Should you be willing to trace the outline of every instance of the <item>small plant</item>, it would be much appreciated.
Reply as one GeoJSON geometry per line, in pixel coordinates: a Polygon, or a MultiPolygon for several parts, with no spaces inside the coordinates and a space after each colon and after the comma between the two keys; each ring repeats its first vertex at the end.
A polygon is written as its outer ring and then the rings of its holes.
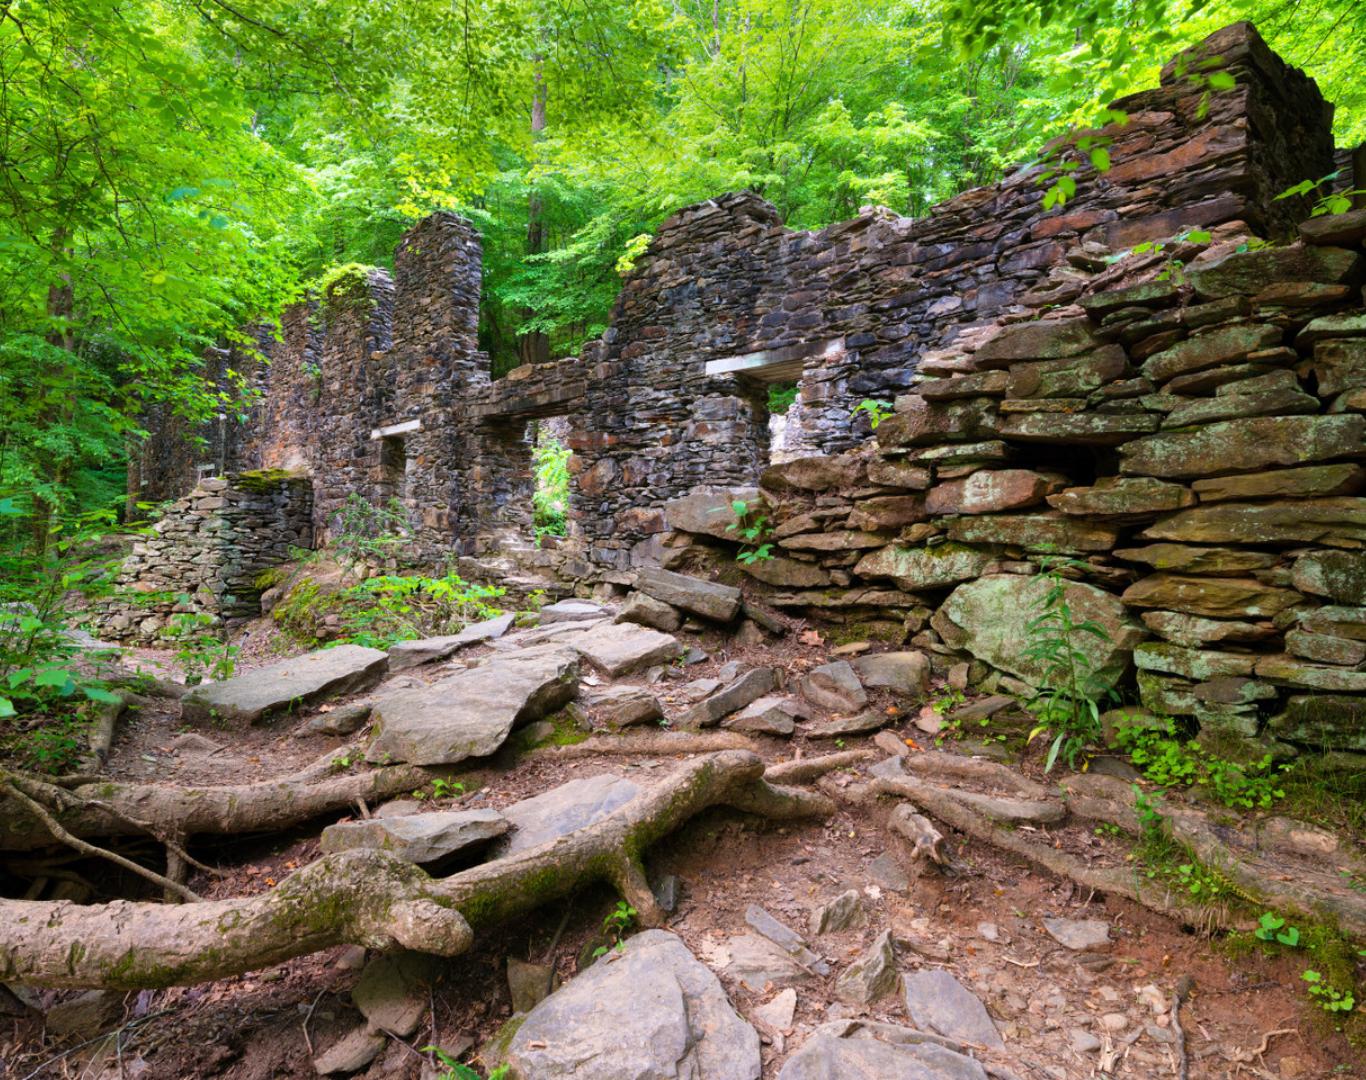
{"type": "Polygon", "coordinates": [[[766,406],[770,415],[784,415],[789,411],[799,396],[799,388],[796,383],[789,384],[773,384],[768,387],[766,406]]]}
{"type": "Polygon", "coordinates": [[[504,588],[471,584],[453,572],[437,579],[416,575],[388,575],[372,578],[345,591],[340,598],[340,612],[347,642],[386,649],[395,642],[454,633],[470,623],[497,617],[503,610],[490,603],[506,594],[504,588]]]}
{"type": "MultiPolygon", "coordinates": [[[[421,1048],[420,1052],[433,1054],[445,1069],[439,1076],[437,1080],[484,1080],[480,1073],[471,1067],[458,1061],[442,1048],[433,1045],[429,1045],[421,1048]]],[[[498,1067],[489,1073],[487,1080],[505,1080],[509,1071],[509,1066],[505,1064],[498,1067]]]]}
{"type": "Polygon", "coordinates": [[[387,503],[375,504],[353,491],[340,508],[330,544],[340,562],[351,565],[373,559],[384,561],[408,543],[409,521],[407,509],[399,498],[390,498],[387,503]]]}
{"type": "Polygon", "coordinates": [[[860,413],[867,415],[871,429],[876,431],[882,421],[892,415],[893,404],[884,400],[866,398],[859,402],[851,411],[851,416],[857,418],[860,413]]]}
{"type": "Polygon", "coordinates": [[[729,508],[735,516],[735,521],[726,526],[726,531],[736,533],[743,547],[736,557],[742,564],[751,565],[756,562],[773,558],[773,545],[768,539],[772,532],[767,516],[759,512],[756,506],[745,500],[732,500],[729,508]]]}
{"type": "Polygon", "coordinates": [[[85,723],[70,717],[50,721],[12,740],[11,745],[25,763],[37,771],[57,775],[68,772],[80,764],[85,748],[85,723]]]}
{"type": "Polygon", "coordinates": [[[1301,979],[1308,984],[1308,993],[1326,1013],[1344,1013],[1352,1011],[1356,1005],[1353,990],[1341,990],[1331,984],[1317,971],[1309,969],[1302,972],[1301,979]]]}
{"type": "Polygon", "coordinates": [[[541,431],[532,451],[535,486],[533,494],[533,526],[537,546],[548,536],[561,537],[567,535],[570,486],[568,463],[573,452],[547,431],[541,431]]]}
{"type": "Polygon", "coordinates": [[[592,952],[594,958],[600,957],[613,949],[620,950],[624,949],[624,938],[639,913],[636,909],[623,900],[617,902],[614,908],[605,918],[603,924],[603,931],[610,941],[611,945],[601,945],[592,952]]]}
{"type": "Polygon", "coordinates": [[[1322,190],[1323,185],[1333,183],[1341,174],[1341,170],[1330,173],[1316,181],[1305,179],[1275,196],[1275,201],[1301,195],[1309,196],[1315,200],[1310,217],[1345,214],[1352,209],[1354,196],[1366,195],[1366,188],[1357,188],[1335,192],[1322,190]]]}
{"type": "Polygon", "coordinates": [[[1100,735],[1100,701],[1114,696],[1113,691],[1096,673],[1091,657],[1079,644],[1087,636],[1108,643],[1110,634],[1096,621],[1076,619],[1066,596],[1067,580],[1061,575],[1062,568],[1081,565],[1072,560],[1053,559],[1046,562],[1045,580],[1048,586],[1038,602],[1039,614],[1026,625],[1027,642],[1021,657],[1037,662],[1042,670],[1041,686],[1025,705],[1039,721],[1027,737],[1029,742],[1042,735],[1053,735],[1044,770],[1050,773],[1060,756],[1073,768],[1083,749],[1100,735]]]}
{"type": "Polygon", "coordinates": [[[175,656],[183,671],[187,685],[194,686],[206,680],[219,681],[232,677],[240,649],[220,637],[217,631],[218,623],[214,617],[203,613],[178,613],[170,619],[164,634],[176,647],[175,656]]]}
{"type": "Polygon", "coordinates": [[[1298,947],[1300,943],[1300,933],[1297,927],[1287,925],[1286,920],[1277,916],[1271,912],[1265,912],[1260,916],[1258,928],[1254,931],[1254,935],[1257,939],[1268,943],[1273,941],[1291,948],[1298,947]]]}
{"type": "Polygon", "coordinates": [[[435,778],[431,783],[431,789],[430,796],[424,788],[419,788],[413,792],[413,796],[420,800],[430,798],[435,801],[463,796],[467,789],[463,782],[456,780],[448,780],[444,778],[435,778]]]}
{"type": "Polygon", "coordinates": [[[1116,745],[1129,754],[1131,762],[1152,782],[1164,787],[1201,787],[1222,804],[1234,809],[1267,809],[1286,794],[1280,784],[1285,768],[1274,762],[1269,754],[1255,761],[1241,763],[1224,760],[1209,753],[1197,744],[1183,742],[1178,738],[1174,722],[1169,720],[1163,728],[1125,726],[1116,732],[1116,745]]]}
{"type": "MultiPolygon", "coordinates": [[[[1129,254],[1139,255],[1144,254],[1164,255],[1170,245],[1188,244],[1203,245],[1211,242],[1212,236],[1207,230],[1190,230],[1162,241],[1148,241],[1140,243],[1131,249],[1129,254]]],[[[1164,265],[1154,280],[1170,282],[1174,285],[1180,285],[1185,283],[1184,261],[1171,255],[1165,255],[1164,265]]]]}

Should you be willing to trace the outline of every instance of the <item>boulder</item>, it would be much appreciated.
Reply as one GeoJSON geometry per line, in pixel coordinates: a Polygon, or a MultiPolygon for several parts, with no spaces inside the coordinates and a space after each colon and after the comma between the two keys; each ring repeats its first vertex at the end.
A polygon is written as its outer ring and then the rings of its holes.
{"type": "Polygon", "coordinates": [[[1296,591],[1265,585],[1252,578],[1209,578],[1160,573],[1141,579],[1130,586],[1122,596],[1123,603],[1135,607],[1163,609],[1216,619],[1222,618],[1243,619],[1248,617],[1269,618],[1303,601],[1296,591]]]}
{"type": "Polygon", "coordinates": [[[434,862],[469,847],[486,842],[506,832],[510,826],[503,815],[492,808],[385,816],[336,824],[325,828],[321,835],[321,850],[328,853],[357,849],[386,850],[416,864],[434,862]]]}
{"type": "Polygon", "coordinates": [[[736,1014],[715,975],[697,961],[676,936],[663,930],[648,930],[629,938],[610,963],[596,963],[532,1009],[508,1043],[505,1057],[511,1080],[692,1080],[758,1080],[761,1072],[759,1037],[753,1028],[736,1014]]]}
{"type": "Polygon", "coordinates": [[[1308,244],[1334,246],[1348,248],[1361,246],[1366,234],[1366,209],[1356,209],[1340,214],[1327,214],[1309,218],[1299,225],[1300,237],[1308,244]]]}
{"type": "Polygon", "coordinates": [[[567,782],[531,798],[512,804],[501,811],[513,830],[498,842],[493,854],[499,859],[534,847],[599,821],[640,794],[640,788],[629,780],[608,773],[567,782]]]}
{"type": "Polygon", "coordinates": [[[715,725],[725,717],[761,698],[775,689],[777,680],[772,667],[760,667],[748,671],[714,693],[700,701],[686,712],[679,723],[684,727],[695,728],[715,725]]]}
{"type": "Polygon", "coordinates": [[[822,1026],[788,1059],[779,1073],[777,1080],[987,1080],[988,1075],[980,1064],[969,1056],[941,1043],[935,1036],[890,1024],[872,1022],[836,1021],[822,1026]]]}
{"type": "Polygon", "coordinates": [[[371,711],[377,733],[367,752],[367,761],[376,762],[391,760],[421,765],[456,763],[470,757],[485,757],[499,748],[515,726],[536,720],[570,702],[578,690],[579,661],[576,653],[559,645],[544,645],[493,656],[484,663],[433,684],[381,697],[371,711]]]}
{"type": "Polygon", "coordinates": [[[898,651],[864,655],[852,660],[851,664],[864,687],[889,688],[899,693],[920,697],[929,692],[930,664],[925,655],[917,651],[898,651]]]}
{"type": "Polygon", "coordinates": [[[1076,487],[1048,496],[1047,501],[1051,507],[1067,515],[1106,518],[1116,520],[1132,520],[1181,509],[1195,504],[1196,497],[1184,486],[1148,477],[1100,477],[1091,487],[1076,487]]]}
{"type": "Polygon", "coordinates": [[[907,975],[903,981],[907,1010],[916,1026],[924,1031],[935,1032],[949,1038],[994,1049],[1002,1048],[1004,1043],[997,1028],[979,999],[945,969],[921,970],[907,975]]]}
{"type": "MultiPolygon", "coordinates": [[[[1045,576],[989,575],[958,586],[941,607],[940,613],[962,632],[964,649],[987,664],[1015,675],[1035,686],[1043,684],[1044,670],[1040,662],[1023,656],[1029,641],[1028,624],[1040,614],[1042,601],[1051,584],[1045,576]]],[[[1120,599],[1084,582],[1067,582],[1064,594],[1076,620],[1091,620],[1102,626],[1109,640],[1079,634],[1074,644],[1085,653],[1095,674],[1111,686],[1118,681],[1128,667],[1131,651],[1145,633],[1128,615],[1120,599]]]]}
{"type": "Polygon", "coordinates": [[[399,642],[388,649],[388,669],[391,674],[421,665],[445,659],[461,649],[490,640],[500,638],[510,630],[516,617],[514,613],[506,613],[497,617],[467,626],[457,634],[399,642]]]}
{"type": "Polygon", "coordinates": [[[1176,513],[1150,526],[1141,534],[1144,538],[1196,543],[1229,543],[1258,544],[1318,542],[1358,545],[1366,542],[1366,498],[1345,496],[1333,498],[1308,498],[1256,503],[1223,503],[1199,506],[1176,513]]]}
{"type": "Polygon", "coordinates": [[[800,680],[800,691],[803,697],[816,706],[838,712],[852,712],[862,708],[867,704],[867,695],[852,666],[846,661],[841,660],[815,668],[800,680]]]}
{"type": "Polygon", "coordinates": [[[1056,474],[1046,474],[1024,469],[1005,469],[1001,470],[979,470],[966,477],[938,484],[929,491],[925,499],[925,510],[932,515],[955,514],[983,514],[1030,507],[1043,501],[1044,497],[1060,489],[1064,481],[1056,474]]]}
{"type": "Polygon", "coordinates": [[[636,588],[658,600],[694,614],[720,622],[730,622],[740,609],[741,593],[736,588],[653,567],[645,567],[637,572],[636,588]]]}
{"type": "Polygon", "coordinates": [[[892,578],[900,588],[912,591],[941,588],[978,577],[997,557],[990,552],[962,544],[946,543],[925,547],[887,546],[863,556],[854,567],[854,574],[867,578],[892,578]]]}
{"type": "Polygon", "coordinates": [[[1119,535],[1116,526],[1052,512],[1029,514],[998,514],[979,517],[959,517],[948,522],[947,533],[951,539],[966,543],[1013,545],[1032,551],[1074,554],[1107,551],[1114,547],[1119,535]]]}
{"type": "Polygon", "coordinates": [[[675,530],[700,535],[708,535],[731,541],[738,540],[736,528],[737,516],[731,504],[742,501],[747,507],[758,506],[759,492],[757,488],[736,488],[710,491],[695,491],[681,498],[671,500],[665,504],[664,511],[669,527],[675,530]]]}
{"type": "Polygon", "coordinates": [[[866,921],[866,910],[861,893],[854,889],[849,889],[812,911],[810,922],[810,930],[813,935],[836,933],[863,925],[866,921]]]}
{"type": "Polygon", "coordinates": [[[1122,474],[1174,478],[1208,478],[1230,473],[1253,472],[1276,466],[1297,466],[1336,458],[1360,456],[1366,436],[1366,417],[1355,415],[1323,416],[1255,417],[1212,424],[1189,433],[1169,432],[1131,441],[1120,448],[1122,474]]]}
{"type": "Polygon", "coordinates": [[[219,720],[257,723],[276,713],[328,697],[336,697],[363,689],[377,682],[387,668],[387,654],[379,650],[348,644],[293,657],[222,681],[203,683],[189,691],[182,699],[182,716],[189,721],[219,720]]]}
{"type": "Polygon", "coordinates": [[[611,678],[618,678],[659,664],[671,662],[683,651],[677,638],[633,623],[602,623],[567,641],[568,646],[592,666],[611,678]]]}
{"type": "Polygon", "coordinates": [[[630,594],[622,610],[617,617],[617,622],[629,622],[667,633],[671,633],[679,629],[683,620],[681,614],[671,606],[639,591],[630,594]]]}

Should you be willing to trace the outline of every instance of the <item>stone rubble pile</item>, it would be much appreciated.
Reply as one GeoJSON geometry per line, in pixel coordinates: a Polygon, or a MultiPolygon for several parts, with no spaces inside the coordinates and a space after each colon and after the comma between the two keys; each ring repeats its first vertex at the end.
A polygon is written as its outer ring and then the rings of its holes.
{"type": "MultiPolygon", "coordinates": [[[[1038,662],[1024,656],[1029,621],[1039,613],[1049,558],[1072,561],[1065,595],[1075,614],[1105,626],[1108,639],[1080,638],[1095,670],[1112,686],[1134,675],[1144,708],[1197,725],[1203,741],[1221,746],[1366,752],[1366,406],[1365,210],[1306,222],[1299,242],[1282,247],[1216,242],[1186,268],[1151,258],[1136,285],[1112,270],[1079,277],[1069,306],[1020,309],[1003,324],[964,334],[950,347],[925,354],[913,392],[900,396],[868,446],[844,454],[797,459],[766,470],[758,496],[775,557],[740,566],[769,590],[768,602],[809,617],[862,624],[863,631],[926,649],[939,672],[968,661],[976,685],[1025,692],[1043,678],[1038,662]]],[[[665,563],[679,566],[722,537],[735,515],[717,514],[712,528],[697,497],[669,514],[678,535],[665,563]]],[[[720,508],[753,492],[717,492],[710,499],[720,508]]]]}

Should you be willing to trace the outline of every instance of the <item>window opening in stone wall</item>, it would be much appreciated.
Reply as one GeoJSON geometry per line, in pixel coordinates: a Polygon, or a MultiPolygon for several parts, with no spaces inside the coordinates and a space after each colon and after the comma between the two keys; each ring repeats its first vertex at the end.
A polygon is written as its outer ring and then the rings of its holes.
{"type": "Polygon", "coordinates": [[[380,441],[380,484],[382,498],[395,498],[405,502],[408,498],[408,480],[413,468],[413,460],[408,456],[406,440],[403,436],[385,436],[380,441]]]}
{"type": "Polygon", "coordinates": [[[770,463],[780,463],[799,455],[788,448],[790,428],[797,420],[800,386],[795,382],[770,383],[767,387],[766,407],[768,416],[769,452],[770,463]]]}
{"type": "Polygon", "coordinates": [[[201,463],[196,466],[196,481],[199,482],[220,475],[221,471],[218,465],[214,463],[201,463]]]}
{"type": "Polygon", "coordinates": [[[569,462],[572,452],[566,444],[568,436],[568,422],[565,417],[534,421],[532,436],[532,459],[534,475],[533,502],[533,528],[537,546],[553,546],[556,540],[567,536],[569,509],[569,462]]]}

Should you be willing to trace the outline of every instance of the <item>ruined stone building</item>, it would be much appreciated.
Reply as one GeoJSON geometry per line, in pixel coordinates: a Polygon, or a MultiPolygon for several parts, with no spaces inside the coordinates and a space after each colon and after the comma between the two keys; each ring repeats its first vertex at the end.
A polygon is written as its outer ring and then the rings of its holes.
{"type": "MultiPolygon", "coordinates": [[[[935,653],[971,658],[1026,682],[1030,674],[982,627],[1017,598],[1007,578],[1025,581],[1045,554],[1068,554],[1086,564],[1086,586],[1128,652],[1139,645],[1140,687],[1151,706],[1254,736],[1272,714],[1318,726],[1318,745],[1362,750],[1366,516],[1366,416],[1365,211],[1310,219],[1311,201],[1277,194],[1335,169],[1331,111],[1313,81],[1275,56],[1247,23],[1215,33],[1193,55],[1220,57],[1236,88],[1211,94],[1190,64],[1168,64],[1159,86],[1114,103],[1129,120],[1106,128],[1112,168],[1077,170],[1078,192],[1064,207],[1044,211],[1036,167],[956,197],[917,221],[878,208],[813,233],[788,230],[761,197],[739,192],[686,208],[666,221],[622,289],[606,332],[574,358],[520,368],[495,381],[477,345],[481,242],[465,220],[435,213],[403,237],[392,276],[379,272],[284,312],[279,339],[262,336],[263,366],[234,351],[216,361],[248,372],[262,396],[246,423],[221,423],[199,449],[167,426],[148,443],[141,479],[152,497],[185,497],[170,518],[193,516],[216,538],[237,534],[216,515],[232,492],[192,491],[200,475],[279,469],[298,476],[274,492],[282,545],[325,543],[347,495],[403,501],[418,554],[483,556],[530,546],[532,420],[565,416],[573,455],[569,537],[549,563],[569,583],[626,585],[640,565],[682,563],[693,548],[726,545],[723,491],[765,489],[777,556],[747,568],[775,605],[807,616],[895,627],[935,653]],[[770,469],[766,385],[787,381],[801,388],[789,428],[799,459],[770,469]],[[896,403],[874,434],[863,398],[896,403]]],[[[167,549],[189,542],[155,537],[129,562],[126,582],[164,588],[167,549]]],[[[218,575],[203,604],[232,611],[267,552],[218,575]]],[[[271,532],[270,508],[256,505],[245,528],[271,532]]],[[[139,619],[124,614],[115,632],[138,633],[139,619]]]]}

